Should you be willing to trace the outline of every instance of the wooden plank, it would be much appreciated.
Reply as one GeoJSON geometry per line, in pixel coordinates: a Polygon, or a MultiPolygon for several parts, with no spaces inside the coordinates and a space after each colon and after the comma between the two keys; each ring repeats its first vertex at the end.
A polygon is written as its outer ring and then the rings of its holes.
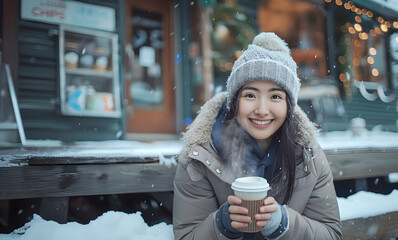
{"type": "Polygon", "coordinates": [[[146,192],[160,192],[173,191],[173,183],[175,172],[175,167],[168,167],[164,165],[156,164],[97,164],[93,165],[49,165],[10,167],[4,167],[0,168],[0,200],[7,199],[39,198],[50,197],[58,197],[81,196],[107,194],[116,194],[146,192]]]}
{"type": "Polygon", "coordinates": [[[387,148],[383,149],[375,148],[369,148],[365,149],[357,149],[335,150],[325,150],[325,153],[330,164],[334,180],[339,180],[374,177],[387,176],[389,173],[398,172],[398,148],[387,148]]]}
{"type": "Polygon", "coordinates": [[[126,156],[127,157],[120,156],[116,156],[111,158],[108,156],[101,156],[97,157],[89,156],[61,156],[54,158],[54,156],[29,156],[29,165],[54,165],[77,164],[100,164],[123,163],[154,163],[160,160],[156,157],[143,157],[145,158],[126,156]]]}
{"type": "Polygon", "coordinates": [[[374,217],[362,218],[355,219],[342,221],[342,225],[343,239],[377,239],[385,239],[398,238],[398,212],[392,212],[387,214],[379,215],[374,217]]]}

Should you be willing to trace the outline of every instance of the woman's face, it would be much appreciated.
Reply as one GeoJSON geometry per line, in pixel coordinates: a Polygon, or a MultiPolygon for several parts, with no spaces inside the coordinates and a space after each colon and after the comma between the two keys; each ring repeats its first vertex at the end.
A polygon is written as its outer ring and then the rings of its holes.
{"type": "Polygon", "coordinates": [[[258,142],[260,146],[263,146],[262,142],[269,143],[273,134],[281,127],[285,120],[287,115],[287,95],[283,88],[272,82],[264,80],[257,80],[246,83],[242,88],[241,96],[239,100],[237,120],[244,130],[252,136],[258,142]]]}

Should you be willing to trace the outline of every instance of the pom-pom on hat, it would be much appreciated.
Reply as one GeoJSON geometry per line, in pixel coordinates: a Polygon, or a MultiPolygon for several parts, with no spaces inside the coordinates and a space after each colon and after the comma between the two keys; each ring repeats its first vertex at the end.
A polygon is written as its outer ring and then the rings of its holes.
{"type": "Polygon", "coordinates": [[[297,103],[297,98],[300,87],[300,81],[297,75],[297,66],[296,64],[290,55],[290,50],[288,47],[286,42],[280,38],[275,33],[269,32],[262,32],[255,37],[252,44],[249,44],[248,49],[244,51],[240,57],[235,62],[227,82],[227,105],[229,110],[231,107],[231,100],[239,89],[248,82],[256,80],[269,80],[281,86],[289,96],[294,107],[297,103]]]}

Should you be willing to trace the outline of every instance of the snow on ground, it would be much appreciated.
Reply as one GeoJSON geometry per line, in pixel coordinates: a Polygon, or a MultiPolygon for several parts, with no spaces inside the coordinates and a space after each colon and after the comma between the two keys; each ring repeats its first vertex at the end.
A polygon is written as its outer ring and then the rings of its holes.
{"type": "MultiPolygon", "coordinates": [[[[0,240],[68,240],[72,239],[77,240],[93,240],[91,239],[102,240],[116,239],[125,240],[173,240],[174,236],[172,228],[172,225],[168,225],[164,222],[150,227],[144,222],[140,212],[129,214],[121,212],[109,211],[87,224],[80,224],[75,222],[71,222],[66,224],[59,224],[53,221],[49,221],[43,220],[39,215],[34,215],[34,218],[23,227],[10,234],[0,234],[0,240]]],[[[346,220],[356,218],[375,216],[389,212],[398,211],[398,206],[396,203],[398,199],[398,190],[394,190],[391,194],[385,195],[362,191],[352,195],[347,198],[338,198],[341,219],[346,220]]]]}
{"type": "Polygon", "coordinates": [[[394,132],[382,131],[375,129],[376,130],[369,131],[365,130],[361,135],[355,136],[351,130],[343,131],[337,131],[321,133],[317,138],[318,142],[324,150],[344,149],[355,148],[381,148],[398,147],[398,133],[394,132]]]}
{"type": "Polygon", "coordinates": [[[390,194],[386,195],[369,192],[361,191],[346,198],[338,198],[339,209],[340,213],[341,220],[345,220],[357,218],[369,217],[384,214],[388,212],[393,212],[398,211],[398,190],[394,189],[390,194]]]}
{"type": "Polygon", "coordinates": [[[0,234],[0,240],[72,240],[93,240],[91,239],[100,240],[174,240],[174,235],[172,229],[172,225],[168,225],[164,222],[150,227],[144,222],[140,212],[132,214],[128,214],[121,212],[108,211],[101,216],[87,224],[83,225],[75,222],[71,222],[66,224],[59,224],[53,221],[47,221],[43,219],[38,215],[34,215],[34,218],[23,227],[10,234],[0,234]]]}

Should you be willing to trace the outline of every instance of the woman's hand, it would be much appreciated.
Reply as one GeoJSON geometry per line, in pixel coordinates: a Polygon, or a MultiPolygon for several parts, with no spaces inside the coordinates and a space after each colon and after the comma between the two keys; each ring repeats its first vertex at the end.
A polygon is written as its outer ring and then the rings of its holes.
{"type": "MultiPolygon", "coordinates": [[[[228,198],[228,202],[230,206],[229,209],[231,222],[231,226],[236,229],[240,229],[246,227],[251,222],[251,218],[248,215],[248,209],[240,206],[242,202],[241,198],[231,195],[228,198]]],[[[255,215],[255,219],[257,220],[257,226],[264,227],[271,218],[271,213],[276,212],[278,208],[277,203],[273,197],[267,197],[264,201],[264,205],[260,209],[260,213],[255,215]]]]}
{"type": "Polygon", "coordinates": [[[264,204],[261,208],[260,206],[260,213],[255,215],[255,218],[257,222],[257,226],[262,227],[264,227],[272,217],[271,213],[274,212],[276,212],[278,209],[278,205],[276,201],[273,197],[268,197],[264,199],[264,204]]]}
{"type": "Polygon", "coordinates": [[[236,229],[240,229],[248,226],[249,225],[247,224],[251,222],[251,218],[248,215],[248,209],[244,207],[239,206],[242,202],[241,198],[238,197],[233,195],[228,196],[229,210],[231,222],[231,226],[236,229]]]}

